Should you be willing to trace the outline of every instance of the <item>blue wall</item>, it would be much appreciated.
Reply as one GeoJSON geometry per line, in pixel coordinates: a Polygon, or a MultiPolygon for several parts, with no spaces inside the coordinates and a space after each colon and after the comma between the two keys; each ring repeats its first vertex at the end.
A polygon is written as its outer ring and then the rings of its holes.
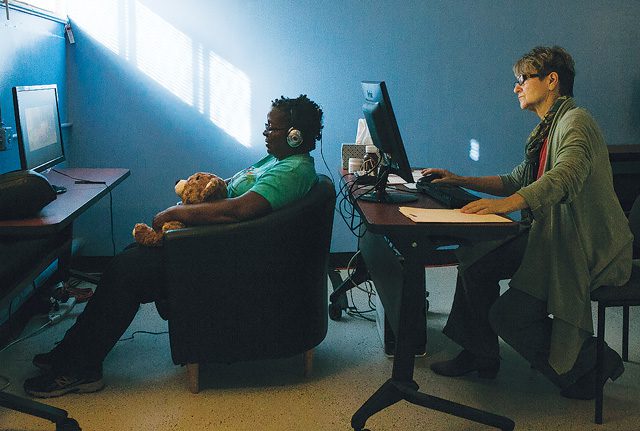
{"type": "MultiPolygon", "coordinates": [[[[172,190],[174,181],[200,169],[228,176],[264,155],[262,127],[271,100],[281,95],[294,96],[304,93],[321,104],[326,114],[323,150],[329,169],[325,168],[318,149],[314,153],[319,170],[337,176],[341,142],[354,142],[362,101],[359,80],[386,80],[410,160],[415,165],[442,166],[463,174],[482,175],[508,171],[521,160],[524,140],[537,121],[534,113],[520,112],[513,90],[512,62],[537,44],[560,44],[573,54],[577,69],[575,92],[577,102],[591,110],[600,123],[609,144],[640,144],[640,3],[625,1],[464,1],[391,1],[248,0],[180,1],[121,0],[93,3],[94,24],[86,14],[70,12],[77,43],[66,47],[67,108],[73,127],[67,147],[71,166],[128,167],[133,175],[113,192],[116,249],[129,243],[131,227],[138,221],[150,222],[154,214],[177,200],[172,190]],[[211,70],[202,70],[197,57],[218,58],[248,79],[251,93],[246,113],[250,120],[250,142],[242,144],[211,118],[207,103],[225,105],[205,78],[211,70]],[[190,97],[178,97],[173,86],[185,86],[183,76],[192,77],[190,97]],[[480,160],[474,162],[468,156],[470,138],[480,141],[480,160]],[[145,40],[149,29],[161,29],[155,42],[145,40]],[[152,57],[160,60],[152,72],[144,62],[152,57]]],[[[111,254],[107,199],[78,221],[76,234],[85,238],[84,255],[111,254]]],[[[355,250],[357,244],[340,218],[336,218],[332,248],[335,252],[355,250]]],[[[26,67],[36,78],[49,79],[47,68],[10,65],[13,83],[26,67]]],[[[64,54],[40,41],[39,49],[52,53],[54,65],[65,61],[64,54]]],[[[9,100],[9,89],[1,76],[2,109],[9,100]]],[[[11,54],[23,53],[17,36],[11,54]]],[[[5,70],[6,57],[2,54],[0,69],[5,70]]]]}
{"type": "MultiPolygon", "coordinates": [[[[66,64],[66,50],[62,24],[30,15],[14,10],[10,10],[10,20],[6,20],[4,6],[0,15],[0,107],[1,119],[4,124],[12,128],[12,134],[16,132],[11,88],[17,86],[47,84],[58,84],[61,121],[66,123],[67,119],[66,101],[67,97],[65,68],[66,64]]],[[[20,164],[17,140],[13,140],[8,146],[6,151],[0,151],[0,173],[20,169],[20,164]]]]}

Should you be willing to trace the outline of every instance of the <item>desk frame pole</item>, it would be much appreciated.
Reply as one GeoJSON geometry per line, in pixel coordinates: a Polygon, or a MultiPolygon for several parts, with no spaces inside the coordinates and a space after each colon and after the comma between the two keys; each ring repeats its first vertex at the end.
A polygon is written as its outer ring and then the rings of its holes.
{"type": "Polygon", "coordinates": [[[63,282],[68,282],[70,274],[70,269],[72,257],[72,253],[73,229],[73,223],[70,223],[67,227],[66,226],[60,234],[69,239],[68,246],[58,258],[58,270],[60,278],[63,282]]]}
{"type": "MultiPolygon", "coordinates": [[[[397,340],[392,375],[363,405],[352,417],[351,424],[355,431],[363,430],[367,419],[377,412],[402,400],[418,405],[507,431],[513,430],[515,424],[511,419],[423,393],[418,391],[419,387],[413,378],[415,360],[412,340],[418,332],[417,324],[425,298],[425,283],[424,264],[435,249],[435,245],[428,240],[419,241],[403,238],[393,239],[393,245],[398,248],[403,257],[403,277],[400,295],[399,315],[395,317],[398,326],[394,329],[397,340]]],[[[367,260],[367,250],[363,250],[363,258],[367,260]]],[[[387,313],[394,309],[385,307],[387,313]]],[[[369,267],[370,272],[375,271],[374,267],[369,267]]],[[[384,289],[383,286],[375,287],[384,289]]]]}

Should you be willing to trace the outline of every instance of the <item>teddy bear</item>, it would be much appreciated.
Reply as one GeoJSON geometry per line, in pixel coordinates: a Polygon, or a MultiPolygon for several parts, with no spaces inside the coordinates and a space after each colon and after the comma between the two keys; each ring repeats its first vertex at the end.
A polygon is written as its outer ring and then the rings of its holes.
{"type": "MultiPolygon", "coordinates": [[[[183,179],[178,181],[175,186],[175,192],[181,199],[181,204],[194,204],[213,201],[227,197],[227,188],[226,183],[222,178],[210,173],[199,172],[192,175],[186,180],[183,179]]],[[[143,223],[137,223],[134,228],[132,233],[136,242],[142,245],[156,247],[161,246],[164,233],[169,230],[184,228],[184,224],[178,221],[168,221],[163,224],[161,230],[157,231],[151,227],[143,223]]]]}

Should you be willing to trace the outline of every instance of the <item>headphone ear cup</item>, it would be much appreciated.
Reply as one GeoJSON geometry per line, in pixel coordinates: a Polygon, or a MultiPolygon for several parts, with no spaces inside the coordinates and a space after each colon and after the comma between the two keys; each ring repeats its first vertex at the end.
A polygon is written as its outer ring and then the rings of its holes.
{"type": "Polygon", "coordinates": [[[287,141],[288,145],[292,148],[296,148],[300,146],[303,142],[303,139],[302,132],[292,127],[292,128],[289,129],[287,137],[287,141]]]}

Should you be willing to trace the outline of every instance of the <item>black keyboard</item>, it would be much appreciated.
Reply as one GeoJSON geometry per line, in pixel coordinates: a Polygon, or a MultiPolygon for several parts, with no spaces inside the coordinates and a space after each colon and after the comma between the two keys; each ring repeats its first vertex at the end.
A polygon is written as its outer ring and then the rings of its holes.
{"type": "Polygon", "coordinates": [[[415,186],[418,192],[426,194],[449,208],[460,208],[473,201],[480,199],[480,197],[470,193],[458,186],[444,183],[419,183],[415,186]]]}

